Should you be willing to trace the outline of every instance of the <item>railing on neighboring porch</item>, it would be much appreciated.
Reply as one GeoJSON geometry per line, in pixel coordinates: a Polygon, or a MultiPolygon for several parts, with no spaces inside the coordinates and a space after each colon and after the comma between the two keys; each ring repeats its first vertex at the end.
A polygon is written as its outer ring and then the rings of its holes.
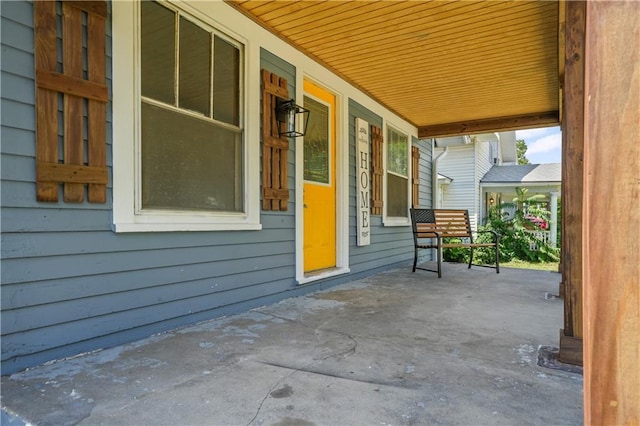
{"type": "Polygon", "coordinates": [[[550,231],[544,230],[525,230],[525,232],[535,238],[529,243],[529,249],[533,251],[538,249],[538,243],[540,242],[544,244],[550,244],[550,231]]]}

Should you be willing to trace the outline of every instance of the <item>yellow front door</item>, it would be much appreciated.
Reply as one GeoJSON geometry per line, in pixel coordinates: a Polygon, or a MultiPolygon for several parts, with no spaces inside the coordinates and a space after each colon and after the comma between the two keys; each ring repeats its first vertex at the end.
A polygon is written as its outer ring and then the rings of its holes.
{"type": "Polygon", "coordinates": [[[336,100],[334,95],[319,87],[305,80],[304,85],[304,107],[310,110],[309,121],[303,144],[304,172],[304,193],[303,197],[304,233],[304,273],[336,267],[336,181],[335,177],[336,111],[336,100]]]}

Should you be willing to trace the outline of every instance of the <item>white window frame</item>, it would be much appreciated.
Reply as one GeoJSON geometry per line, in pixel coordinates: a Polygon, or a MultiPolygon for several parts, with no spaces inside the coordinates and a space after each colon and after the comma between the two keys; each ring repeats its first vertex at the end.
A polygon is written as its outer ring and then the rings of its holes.
{"type": "Polygon", "coordinates": [[[140,187],[140,159],[141,153],[140,108],[140,35],[139,2],[123,2],[117,1],[112,3],[113,77],[112,81],[113,97],[113,226],[114,232],[206,231],[229,230],[260,230],[259,143],[259,105],[252,107],[248,99],[259,99],[259,81],[254,82],[248,78],[248,41],[211,17],[219,6],[217,2],[207,3],[207,14],[200,12],[197,3],[180,2],[179,8],[170,3],[172,9],[177,9],[215,29],[244,47],[241,64],[241,92],[243,108],[240,112],[243,131],[243,176],[244,192],[243,197],[244,213],[227,212],[136,210],[140,187]]]}
{"type": "Polygon", "coordinates": [[[389,172],[388,167],[388,133],[390,129],[399,133],[407,137],[407,186],[406,190],[407,204],[410,208],[411,204],[411,179],[412,173],[411,169],[412,165],[411,158],[411,147],[412,145],[411,132],[398,126],[385,122],[384,131],[383,136],[385,140],[383,147],[383,162],[384,166],[383,183],[383,226],[408,226],[411,224],[409,214],[409,210],[407,208],[406,217],[388,216],[387,212],[388,206],[388,198],[387,177],[389,172]]]}

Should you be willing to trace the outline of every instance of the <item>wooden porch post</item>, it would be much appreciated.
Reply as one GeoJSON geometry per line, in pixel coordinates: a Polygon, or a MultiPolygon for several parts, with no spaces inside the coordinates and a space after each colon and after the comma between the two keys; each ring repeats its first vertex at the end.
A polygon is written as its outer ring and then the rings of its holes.
{"type": "Polygon", "coordinates": [[[589,1],[586,6],[586,52],[585,95],[584,200],[583,253],[584,309],[585,425],[623,425],[640,424],[640,62],[640,2],[628,0],[612,2],[589,1]]]}
{"type": "Polygon", "coordinates": [[[565,60],[565,68],[563,88],[562,153],[562,232],[561,265],[562,279],[560,294],[564,301],[564,328],[560,332],[560,348],[559,357],[562,362],[582,365],[582,240],[583,176],[584,127],[585,17],[586,5],[584,1],[567,1],[566,5],[565,60]]]}

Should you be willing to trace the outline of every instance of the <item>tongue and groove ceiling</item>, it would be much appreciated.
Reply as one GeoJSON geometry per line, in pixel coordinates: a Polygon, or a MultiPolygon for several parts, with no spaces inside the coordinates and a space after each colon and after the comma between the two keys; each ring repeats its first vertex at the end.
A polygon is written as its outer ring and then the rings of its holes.
{"type": "Polygon", "coordinates": [[[226,0],[229,4],[307,55],[315,59],[417,127],[421,137],[453,135],[476,132],[550,126],[559,122],[561,80],[564,59],[558,55],[563,51],[563,3],[554,1],[438,1],[257,1],[226,0]]]}

